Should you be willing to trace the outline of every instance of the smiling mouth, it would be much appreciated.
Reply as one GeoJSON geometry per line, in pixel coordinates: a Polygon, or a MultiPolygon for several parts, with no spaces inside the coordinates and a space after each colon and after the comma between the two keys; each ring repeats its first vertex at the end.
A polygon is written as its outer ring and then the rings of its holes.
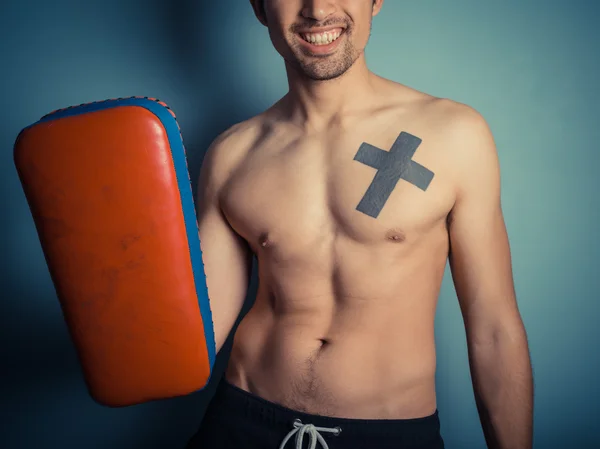
{"type": "Polygon", "coordinates": [[[340,27],[317,33],[315,32],[302,32],[298,33],[301,38],[305,41],[313,45],[317,46],[321,46],[328,45],[337,40],[344,33],[345,29],[340,27]]]}

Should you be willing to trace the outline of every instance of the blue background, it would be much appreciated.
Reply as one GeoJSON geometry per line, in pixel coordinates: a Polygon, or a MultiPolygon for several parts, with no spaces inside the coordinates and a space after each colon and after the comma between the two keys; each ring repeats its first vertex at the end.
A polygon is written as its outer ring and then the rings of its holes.
{"type": "MultiPolygon", "coordinates": [[[[117,410],[97,406],[88,396],[43,257],[35,229],[12,160],[12,146],[19,130],[56,108],[109,98],[137,95],[155,96],[167,102],[177,113],[187,147],[192,180],[196,177],[205,150],[214,137],[228,126],[262,111],[286,92],[287,84],[281,60],[272,47],[265,29],[255,20],[248,0],[154,0],[54,1],[10,0],[0,6],[0,91],[3,104],[0,126],[0,276],[2,353],[0,360],[0,446],[4,448],[181,448],[197,427],[215,387],[190,396],[117,410]]],[[[599,448],[599,297],[600,285],[598,224],[600,207],[598,202],[600,73],[600,7],[597,2],[578,0],[483,1],[479,0],[388,0],[375,21],[366,59],[374,72],[429,93],[472,105],[486,117],[496,138],[503,175],[503,204],[512,247],[516,288],[531,347],[536,386],[535,448],[599,448]]],[[[437,381],[442,429],[448,448],[485,448],[470,383],[464,328],[448,271],[442,289],[436,324],[439,364],[437,381]]],[[[217,371],[222,372],[229,347],[218,358],[217,371]]],[[[249,299],[257,287],[254,279],[249,299]]]]}

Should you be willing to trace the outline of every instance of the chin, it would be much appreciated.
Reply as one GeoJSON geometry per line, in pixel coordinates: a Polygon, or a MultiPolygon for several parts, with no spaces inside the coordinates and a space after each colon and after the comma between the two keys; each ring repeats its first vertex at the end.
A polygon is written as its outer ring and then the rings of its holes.
{"type": "Polygon", "coordinates": [[[346,70],[342,71],[328,72],[324,73],[316,73],[312,71],[308,71],[304,70],[304,75],[308,78],[314,81],[327,81],[336,79],[340,77],[347,72],[346,70]]]}
{"type": "Polygon", "coordinates": [[[333,60],[325,58],[316,61],[312,58],[307,61],[300,58],[295,65],[300,73],[312,80],[319,81],[326,81],[336,79],[344,75],[354,64],[356,60],[355,58],[351,58],[347,55],[341,55],[333,60]]]}

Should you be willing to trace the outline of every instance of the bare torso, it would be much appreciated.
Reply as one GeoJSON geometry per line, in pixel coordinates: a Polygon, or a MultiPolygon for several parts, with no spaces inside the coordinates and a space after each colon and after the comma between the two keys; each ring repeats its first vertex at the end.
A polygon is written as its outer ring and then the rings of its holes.
{"type": "Polygon", "coordinates": [[[226,373],[227,380],[240,388],[287,407],[315,414],[351,418],[409,418],[429,415],[436,410],[434,320],[437,299],[449,250],[447,220],[455,200],[451,149],[445,142],[443,120],[446,100],[437,100],[391,83],[382,83],[382,96],[371,105],[320,132],[306,132],[278,118],[277,107],[239,126],[247,145],[221,194],[221,207],[232,228],[245,239],[259,260],[259,286],[255,303],[238,327],[226,373]],[[377,170],[354,159],[363,141],[388,152],[402,131],[422,139],[412,159],[435,174],[425,191],[401,178],[376,218],[356,209],[373,180],[377,170]]]}

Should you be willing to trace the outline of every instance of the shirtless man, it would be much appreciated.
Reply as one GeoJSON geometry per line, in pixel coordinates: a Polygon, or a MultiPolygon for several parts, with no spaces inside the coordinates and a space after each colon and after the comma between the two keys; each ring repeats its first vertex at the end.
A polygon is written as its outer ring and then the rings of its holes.
{"type": "Polygon", "coordinates": [[[433,97],[375,75],[366,66],[364,51],[370,32],[372,17],[379,13],[385,0],[250,0],[257,18],[268,28],[272,42],[285,61],[290,91],[264,113],[231,127],[214,141],[207,153],[200,173],[198,214],[202,247],[218,351],[237,320],[247,292],[252,254],[258,257],[259,283],[256,301],[237,329],[227,371],[189,448],[261,448],[296,447],[297,439],[314,440],[317,448],[442,448],[435,390],[434,318],[439,290],[448,257],[465,324],[474,388],[484,433],[490,448],[523,449],[532,447],[532,378],[527,341],[514,293],[509,246],[500,204],[499,167],[493,139],[484,119],[472,108],[452,101],[433,97]]]}

